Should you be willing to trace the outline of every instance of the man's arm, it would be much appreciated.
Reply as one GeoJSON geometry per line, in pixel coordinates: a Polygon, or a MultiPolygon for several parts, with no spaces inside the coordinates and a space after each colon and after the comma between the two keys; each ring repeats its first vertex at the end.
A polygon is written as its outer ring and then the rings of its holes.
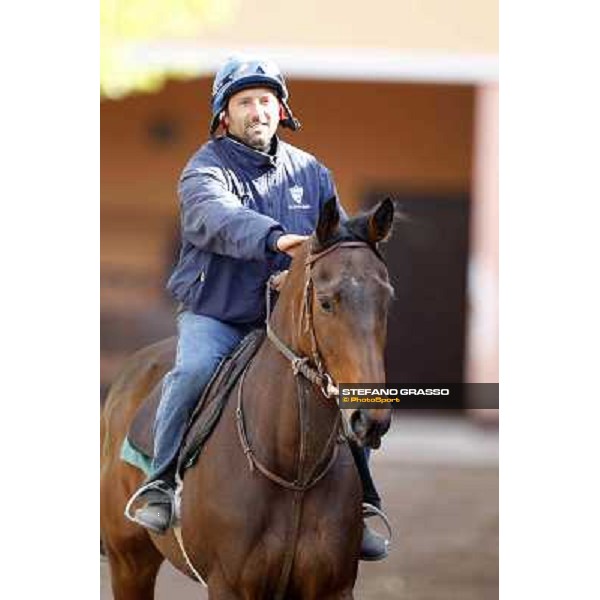
{"type": "Polygon", "coordinates": [[[200,168],[183,172],[179,185],[182,231],[184,238],[201,249],[236,258],[250,260],[264,260],[275,250],[279,238],[284,232],[284,228],[275,220],[243,206],[237,196],[227,189],[224,175],[220,169],[213,167],[200,168]]]}

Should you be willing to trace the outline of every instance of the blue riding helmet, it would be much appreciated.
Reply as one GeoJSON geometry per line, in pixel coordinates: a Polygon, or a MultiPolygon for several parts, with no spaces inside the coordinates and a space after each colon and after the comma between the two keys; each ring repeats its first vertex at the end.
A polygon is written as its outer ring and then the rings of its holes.
{"type": "Polygon", "coordinates": [[[288,118],[281,119],[281,125],[295,131],[300,128],[300,122],[295,119],[287,102],[289,95],[283,75],[277,65],[272,61],[253,58],[231,57],[217,72],[213,85],[211,102],[212,106],[212,116],[210,130],[211,136],[217,129],[220,122],[220,115],[226,108],[229,98],[234,94],[244,89],[262,86],[272,88],[276,93],[288,118]]]}

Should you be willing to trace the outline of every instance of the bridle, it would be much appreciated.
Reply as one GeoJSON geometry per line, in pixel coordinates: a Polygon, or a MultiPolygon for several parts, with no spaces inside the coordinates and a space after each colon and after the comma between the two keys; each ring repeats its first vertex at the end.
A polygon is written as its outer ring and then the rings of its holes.
{"type": "Polygon", "coordinates": [[[362,241],[341,241],[319,252],[310,254],[305,258],[305,266],[306,272],[302,306],[302,321],[305,325],[305,329],[309,334],[311,342],[311,356],[314,367],[310,364],[310,358],[306,356],[302,357],[293,352],[289,347],[284,344],[274,331],[271,325],[271,294],[273,287],[273,281],[276,275],[271,276],[266,287],[266,327],[267,337],[282,354],[290,361],[294,375],[300,374],[319,387],[322,394],[328,399],[339,396],[338,388],[329,372],[325,368],[318,347],[313,321],[312,312],[313,283],[311,273],[313,265],[323,257],[342,247],[366,247],[374,251],[380,260],[384,261],[377,250],[371,245],[362,241]]]}
{"type": "Polygon", "coordinates": [[[308,401],[311,391],[307,381],[315,384],[326,399],[337,398],[339,392],[330,373],[325,368],[318,347],[312,315],[313,282],[311,272],[314,265],[318,260],[340,248],[355,247],[367,247],[374,251],[380,260],[384,261],[375,247],[363,241],[341,241],[317,253],[310,253],[305,260],[306,273],[302,304],[302,321],[311,338],[311,358],[307,356],[300,356],[282,342],[271,327],[271,295],[275,275],[271,276],[266,287],[266,336],[291,364],[297,387],[298,412],[300,434],[296,478],[291,481],[275,473],[259,460],[251,447],[247,436],[243,408],[243,388],[245,377],[252,360],[242,373],[238,389],[237,407],[235,412],[238,435],[244,453],[248,460],[251,471],[256,469],[267,478],[276,484],[292,492],[292,515],[288,532],[288,539],[275,595],[275,600],[283,600],[290,576],[296,545],[299,537],[303,497],[306,492],[324,478],[336,461],[340,444],[346,442],[351,435],[348,424],[338,408],[331,431],[316,462],[308,470],[306,465],[307,445],[307,419],[308,401]]]}
{"type": "Polygon", "coordinates": [[[313,286],[311,270],[318,260],[340,248],[349,248],[366,247],[374,251],[380,260],[384,261],[375,247],[363,241],[339,241],[318,253],[309,253],[305,260],[306,274],[303,293],[302,308],[302,320],[311,337],[311,353],[313,365],[309,356],[300,356],[281,341],[271,326],[271,294],[275,275],[269,279],[266,291],[266,336],[291,364],[296,381],[299,410],[300,436],[300,445],[297,477],[292,481],[287,480],[268,469],[256,456],[250,445],[246,431],[243,407],[243,387],[246,374],[252,361],[246,367],[241,375],[238,391],[236,418],[238,434],[242,448],[249,462],[251,470],[255,468],[272,481],[287,489],[303,492],[316,484],[328,471],[337,457],[337,449],[336,439],[341,442],[353,437],[349,424],[341,415],[341,410],[337,410],[336,417],[331,432],[318,460],[310,472],[304,473],[304,462],[306,450],[306,439],[307,399],[311,392],[308,382],[315,384],[326,399],[338,398],[339,392],[330,373],[325,368],[318,347],[312,315],[312,306],[313,286]],[[323,469],[317,473],[317,468],[323,463],[330,452],[330,457],[323,469]]]}

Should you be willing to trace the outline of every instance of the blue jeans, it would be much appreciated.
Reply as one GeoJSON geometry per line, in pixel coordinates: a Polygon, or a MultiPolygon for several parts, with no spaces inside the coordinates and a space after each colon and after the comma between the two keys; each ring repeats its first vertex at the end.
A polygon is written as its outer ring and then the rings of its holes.
{"type": "Polygon", "coordinates": [[[253,328],[248,325],[235,326],[204,315],[197,315],[188,311],[182,311],[178,316],[178,340],[175,366],[164,378],[161,398],[156,414],[154,442],[154,454],[151,479],[158,479],[166,472],[176,458],[185,433],[188,420],[197,404],[199,397],[222,359],[231,353],[242,339],[253,328]]]}

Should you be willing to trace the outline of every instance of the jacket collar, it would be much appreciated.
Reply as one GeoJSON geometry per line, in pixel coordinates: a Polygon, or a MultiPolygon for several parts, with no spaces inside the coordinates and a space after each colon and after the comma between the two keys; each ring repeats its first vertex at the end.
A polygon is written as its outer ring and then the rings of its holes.
{"type": "Polygon", "coordinates": [[[274,153],[270,154],[255,149],[248,146],[234,137],[228,135],[220,138],[227,152],[237,161],[245,167],[252,167],[260,169],[277,166],[281,159],[282,145],[278,137],[274,136],[272,143],[274,144],[274,153]]]}

